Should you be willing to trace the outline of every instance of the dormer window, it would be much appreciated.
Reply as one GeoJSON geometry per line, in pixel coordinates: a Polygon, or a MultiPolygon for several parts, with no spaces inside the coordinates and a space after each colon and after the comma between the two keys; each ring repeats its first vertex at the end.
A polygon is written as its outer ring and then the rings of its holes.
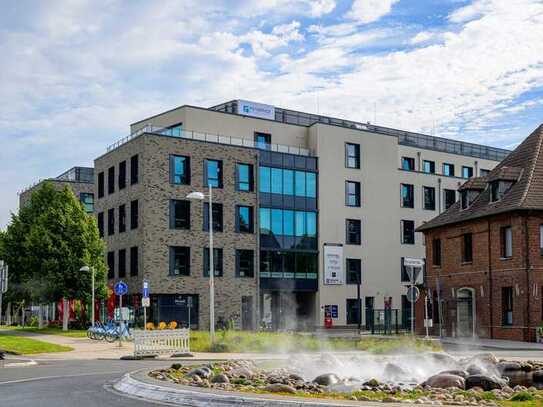
{"type": "Polygon", "coordinates": [[[490,194],[491,202],[496,202],[502,199],[513,183],[514,182],[501,180],[495,180],[497,181],[492,181],[490,184],[490,194]]]}
{"type": "Polygon", "coordinates": [[[461,207],[462,209],[466,209],[470,207],[475,200],[479,195],[481,191],[475,190],[471,190],[468,189],[460,191],[461,199],[461,207]]]}

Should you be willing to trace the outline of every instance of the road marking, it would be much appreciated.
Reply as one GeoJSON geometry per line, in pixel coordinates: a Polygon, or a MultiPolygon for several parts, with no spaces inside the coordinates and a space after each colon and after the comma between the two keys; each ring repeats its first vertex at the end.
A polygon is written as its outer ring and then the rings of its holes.
{"type": "Polygon", "coordinates": [[[98,375],[124,374],[124,371],[120,371],[114,372],[108,371],[106,372],[86,373],[66,375],[49,376],[45,376],[33,378],[17,379],[18,380],[4,381],[0,382],[0,385],[7,384],[13,384],[44,380],[58,379],[65,378],[78,377],[98,375]]]}

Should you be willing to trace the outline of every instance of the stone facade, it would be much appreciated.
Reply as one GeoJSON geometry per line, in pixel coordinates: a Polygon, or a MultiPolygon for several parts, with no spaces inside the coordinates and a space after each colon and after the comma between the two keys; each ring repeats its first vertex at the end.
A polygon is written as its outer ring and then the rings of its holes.
{"type": "MultiPolygon", "coordinates": [[[[540,226],[543,222],[543,212],[539,211],[529,212],[519,211],[433,229],[426,231],[427,284],[432,297],[434,322],[439,322],[436,287],[439,280],[442,309],[444,336],[458,335],[458,290],[468,288],[473,294],[472,305],[474,309],[475,320],[474,335],[485,338],[532,341],[536,339],[536,329],[540,326],[543,319],[543,259],[540,243],[540,226]],[[513,316],[511,325],[503,325],[502,287],[513,287],[513,316]],[[501,244],[500,229],[506,226],[512,226],[512,256],[507,258],[501,257],[501,244]],[[462,236],[467,233],[471,233],[473,237],[473,262],[462,262],[462,236]],[[433,247],[435,239],[441,239],[441,265],[433,265],[433,247]]],[[[420,299],[417,303],[417,327],[419,332],[423,333],[424,301],[420,299]]],[[[433,329],[435,334],[440,334],[437,323],[433,329]]]]}
{"type": "Polygon", "coordinates": [[[127,281],[131,293],[140,293],[143,279],[148,280],[152,294],[198,294],[199,308],[198,324],[201,330],[209,327],[209,279],[203,276],[203,251],[209,244],[209,233],[203,230],[203,201],[190,201],[191,230],[170,230],[169,205],[171,199],[186,199],[187,194],[193,191],[207,192],[204,182],[204,159],[223,160],[223,188],[213,190],[213,202],[223,204],[223,232],[214,232],[214,248],[223,248],[223,276],[215,278],[215,319],[241,317],[242,296],[253,297],[253,309],[252,322],[254,327],[257,313],[257,276],[258,254],[257,193],[236,191],[235,163],[252,164],[256,174],[257,162],[257,152],[251,149],[149,134],[144,134],[97,159],[95,163],[95,174],[104,172],[105,182],[105,197],[96,201],[96,213],[104,212],[105,235],[108,251],[127,249],[127,257],[130,247],[137,246],[140,258],[139,275],[131,278],[127,259],[127,281]],[[169,246],[190,246],[190,276],[171,276],[169,270],[169,246]],[[170,155],[190,156],[191,185],[173,185],[170,181],[170,155]],[[235,278],[235,253],[236,249],[254,250],[254,278],[235,278]],[[254,208],[254,233],[237,233],[235,227],[235,205],[248,205],[254,208]],[[119,162],[127,160],[127,187],[108,195],[107,186],[107,172],[109,167],[115,166],[117,175],[119,162]],[[130,185],[129,174],[130,156],[139,155],[139,184],[130,185]],[[139,227],[135,230],[130,230],[130,202],[137,199],[139,203],[139,227]],[[116,207],[116,233],[111,236],[107,236],[107,209],[116,207]],[[118,234],[118,206],[126,204],[127,232],[118,234]]]}

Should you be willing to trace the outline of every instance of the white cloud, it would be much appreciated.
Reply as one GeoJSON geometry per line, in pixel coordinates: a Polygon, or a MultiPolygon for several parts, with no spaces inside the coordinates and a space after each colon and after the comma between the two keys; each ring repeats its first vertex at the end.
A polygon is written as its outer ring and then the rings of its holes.
{"type": "Polygon", "coordinates": [[[393,5],[399,2],[399,0],[354,0],[351,10],[346,15],[346,17],[363,23],[370,23],[378,20],[391,12],[393,5]]]}
{"type": "Polygon", "coordinates": [[[411,37],[410,43],[416,45],[423,43],[425,43],[435,38],[435,33],[430,32],[426,31],[424,31],[417,33],[412,39],[411,37]]]}

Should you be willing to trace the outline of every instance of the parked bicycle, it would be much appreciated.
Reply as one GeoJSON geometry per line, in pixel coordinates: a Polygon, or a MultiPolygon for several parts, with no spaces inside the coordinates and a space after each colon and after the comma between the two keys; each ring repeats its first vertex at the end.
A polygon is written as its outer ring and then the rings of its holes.
{"type": "Polygon", "coordinates": [[[130,329],[128,323],[123,323],[125,324],[121,324],[115,325],[113,329],[107,331],[105,335],[105,340],[110,343],[120,339],[118,338],[125,339],[130,339],[132,335],[131,334],[130,329]]]}
{"type": "Polygon", "coordinates": [[[94,327],[90,327],[87,331],[87,338],[94,340],[102,340],[106,339],[108,332],[112,332],[116,327],[116,326],[113,320],[108,320],[105,324],[100,321],[96,321],[94,327]]]}

